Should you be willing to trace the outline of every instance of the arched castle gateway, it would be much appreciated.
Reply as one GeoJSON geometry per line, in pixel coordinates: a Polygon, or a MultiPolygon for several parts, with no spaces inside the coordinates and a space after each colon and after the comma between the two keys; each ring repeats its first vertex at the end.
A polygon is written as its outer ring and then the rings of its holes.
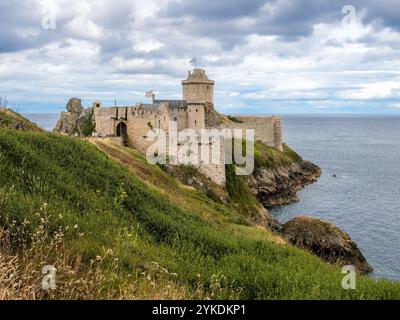
{"type": "MultiPolygon", "coordinates": [[[[236,117],[237,121],[231,121],[214,111],[214,81],[210,80],[203,69],[195,69],[188,72],[188,78],[182,81],[183,95],[183,100],[170,100],[156,99],[154,95],[151,103],[147,104],[141,103],[131,106],[103,107],[100,101],[93,102],[93,119],[95,126],[95,137],[121,137],[127,145],[135,148],[144,153],[152,142],[146,141],[146,135],[150,129],[160,129],[168,133],[170,121],[175,121],[178,131],[185,129],[193,129],[197,131],[206,128],[225,128],[254,129],[255,139],[264,143],[282,150],[282,132],[281,119],[275,116],[267,117],[236,117]]],[[[215,182],[223,185],[225,181],[225,164],[219,165],[208,165],[200,166],[200,170],[208,176],[215,182]]]]}

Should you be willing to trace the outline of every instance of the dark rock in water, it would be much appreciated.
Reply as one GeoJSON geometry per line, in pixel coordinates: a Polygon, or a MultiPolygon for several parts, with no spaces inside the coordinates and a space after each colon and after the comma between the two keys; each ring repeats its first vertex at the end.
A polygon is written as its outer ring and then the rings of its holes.
{"type": "Polygon", "coordinates": [[[337,175],[335,174],[333,174],[332,177],[337,178],[337,175]]]}
{"type": "Polygon", "coordinates": [[[283,225],[282,235],[291,244],[310,251],[324,260],[331,263],[342,265],[351,265],[355,267],[359,273],[365,274],[374,271],[363,255],[355,242],[351,239],[349,235],[330,222],[311,217],[301,216],[293,219],[283,225]]]}

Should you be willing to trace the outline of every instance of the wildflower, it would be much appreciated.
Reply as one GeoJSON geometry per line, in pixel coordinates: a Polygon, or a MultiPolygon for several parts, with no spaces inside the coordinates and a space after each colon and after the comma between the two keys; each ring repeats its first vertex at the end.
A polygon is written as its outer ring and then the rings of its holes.
{"type": "Polygon", "coordinates": [[[74,229],[78,229],[79,226],[76,224],[74,225],[74,229]]]}

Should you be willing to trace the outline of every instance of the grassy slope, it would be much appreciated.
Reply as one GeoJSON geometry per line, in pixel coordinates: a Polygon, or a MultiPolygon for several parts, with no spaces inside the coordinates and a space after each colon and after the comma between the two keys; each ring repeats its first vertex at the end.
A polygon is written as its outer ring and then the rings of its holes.
{"type": "MultiPolygon", "coordinates": [[[[253,221],[260,221],[260,215],[264,214],[260,208],[260,204],[256,198],[251,192],[246,181],[246,177],[242,176],[237,176],[235,172],[235,167],[232,165],[226,165],[226,174],[227,180],[226,187],[229,194],[234,203],[234,207],[240,212],[251,219],[253,221]]],[[[256,142],[254,146],[254,161],[255,168],[269,168],[273,170],[284,167],[288,167],[301,158],[296,153],[285,144],[283,146],[283,152],[273,147],[267,146],[260,142],[256,142]]],[[[245,145],[243,145],[243,153],[245,153],[245,145]]]]}
{"type": "Polygon", "coordinates": [[[265,167],[273,169],[277,169],[281,167],[288,167],[294,162],[300,159],[300,157],[298,154],[285,144],[283,144],[283,153],[277,149],[273,147],[267,146],[264,144],[256,141],[254,150],[255,160],[255,168],[265,167]]]}
{"type": "Polygon", "coordinates": [[[37,224],[37,213],[46,202],[46,216],[51,217],[64,216],[50,225],[55,232],[60,225],[79,225],[79,231],[85,234],[81,237],[66,234],[65,242],[72,252],[86,265],[110,249],[118,260],[118,269],[113,265],[105,266],[107,274],[112,275],[118,271],[118,277],[111,277],[101,286],[122,287],[134,282],[140,288],[134,297],[151,298],[152,287],[158,287],[157,298],[223,298],[272,299],[315,298],[319,299],[376,298],[400,298],[400,285],[384,281],[377,282],[366,278],[360,278],[357,283],[357,290],[346,291],[341,288],[342,276],[338,270],[306,252],[284,244],[268,232],[247,222],[231,209],[218,204],[196,191],[179,185],[160,169],[147,164],[141,156],[132,151],[109,145],[107,152],[120,161],[122,165],[112,160],[104,153],[86,141],[45,133],[23,132],[0,129],[0,224],[12,229],[12,219],[21,224],[25,218],[30,221],[28,228],[34,229],[37,224]]]}
{"type": "Polygon", "coordinates": [[[27,120],[17,113],[9,109],[4,109],[6,110],[0,110],[0,127],[3,128],[17,129],[27,131],[42,131],[38,126],[34,124],[27,120]]]}

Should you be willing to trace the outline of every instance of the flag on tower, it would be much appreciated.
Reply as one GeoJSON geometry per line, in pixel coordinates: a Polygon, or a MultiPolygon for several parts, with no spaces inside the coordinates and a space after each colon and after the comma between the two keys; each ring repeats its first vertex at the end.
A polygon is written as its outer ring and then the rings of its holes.
{"type": "Polygon", "coordinates": [[[197,57],[195,57],[191,59],[189,63],[193,66],[197,67],[197,57]]]}

